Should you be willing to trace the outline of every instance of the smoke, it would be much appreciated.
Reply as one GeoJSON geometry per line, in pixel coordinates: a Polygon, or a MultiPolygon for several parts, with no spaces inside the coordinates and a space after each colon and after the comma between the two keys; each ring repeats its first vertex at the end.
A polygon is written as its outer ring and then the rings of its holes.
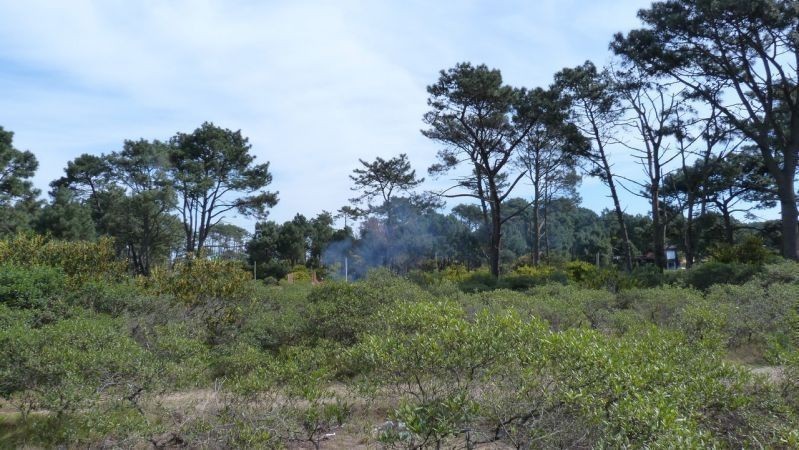
{"type": "Polygon", "coordinates": [[[354,242],[351,238],[347,238],[346,240],[334,241],[327,246],[322,255],[321,262],[328,270],[328,274],[331,278],[343,280],[346,279],[352,279],[352,274],[350,273],[349,262],[352,258],[354,242]]]}
{"type": "Polygon", "coordinates": [[[361,278],[371,269],[379,267],[386,267],[397,273],[405,273],[413,269],[422,267],[431,268],[462,259],[463,249],[458,249],[459,236],[470,233],[466,225],[451,216],[445,216],[434,211],[416,208],[405,199],[396,199],[390,215],[384,214],[382,218],[370,217],[361,223],[358,238],[332,242],[323,253],[322,262],[329,270],[329,274],[336,279],[345,279],[345,263],[349,280],[361,278]]]}

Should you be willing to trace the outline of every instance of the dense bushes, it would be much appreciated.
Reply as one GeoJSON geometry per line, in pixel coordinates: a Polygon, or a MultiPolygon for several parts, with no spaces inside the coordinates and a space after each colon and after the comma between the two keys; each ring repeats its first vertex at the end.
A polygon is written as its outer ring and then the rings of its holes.
{"type": "Polygon", "coordinates": [[[218,302],[229,303],[237,302],[250,297],[250,283],[251,275],[244,271],[238,263],[232,261],[214,260],[203,258],[191,258],[178,262],[169,270],[161,268],[154,269],[149,277],[139,279],[148,291],[158,295],[168,295],[185,305],[191,307],[204,306],[218,302]]]}
{"type": "Polygon", "coordinates": [[[0,268],[0,303],[15,308],[45,308],[49,299],[63,292],[65,277],[63,271],[58,268],[43,266],[21,266],[13,264],[2,264],[0,268]]]}
{"type": "Polygon", "coordinates": [[[779,436],[787,438],[790,428],[771,423],[772,418],[762,410],[777,398],[773,390],[752,380],[747,371],[722,362],[719,354],[708,348],[685,345],[684,337],[678,332],[664,332],[650,326],[622,337],[611,337],[579,328],[554,333],[538,320],[522,320],[512,313],[494,314],[484,312],[469,320],[442,304],[398,304],[384,330],[368,336],[348,353],[349,360],[365,380],[389,389],[399,402],[390,417],[404,424],[404,432],[380,436],[384,441],[400,441],[409,447],[438,446],[447,441],[473,443],[503,440],[525,447],[601,446],[606,447],[745,447],[779,436]],[[418,321],[436,311],[436,319],[418,321]]]}
{"type": "MultiPolygon", "coordinates": [[[[35,257],[36,265],[8,255],[0,265],[0,395],[0,447],[106,446],[127,448],[139,446],[248,447],[317,446],[327,438],[342,446],[357,444],[394,447],[437,446],[469,447],[491,442],[523,448],[716,447],[789,447],[799,440],[795,427],[799,410],[799,304],[799,265],[788,263],[761,266],[737,284],[713,284],[694,290],[690,271],[664,275],[644,270],[628,275],[584,263],[567,263],[559,267],[521,267],[494,286],[479,273],[456,269],[414,275],[418,284],[378,270],[357,283],[265,285],[235,264],[198,258],[154,270],[152,277],[133,279],[105,269],[76,271],[61,266],[67,259],[35,257]],[[771,378],[751,376],[748,368],[729,360],[775,364],[771,378]]],[[[43,253],[48,242],[21,237],[12,245],[43,253]]]]}
{"type": "Polygon", "coordinates": [[[95,242],[82,241],[74,242],[51,240],[41,236],[20,234],[13,238],[5,240],[0,240],[0,263],[13,264],[24,267],[43,266],[60,268],[67,276],[67,287],[72,288],[78,286],[87,281],[95,279],[117,280],[125,274],[126,263],[116,257],[113,240],[109,238],[103,238],[95,242]]]}
{"type": "Polygon", "coordinates": [[[108,395],[113,392],[117,397],[126,398],[136,394],[138,389],[143,389],[146,378],[150,375],[147,352],[126,335],[123,325],[118,320],[85,317],[64,320],[38,328],[32,328],[23,324],[17,324],[0,329],[0,358],[3,362],[0,368],[0,396],[17,406],[25,419],[31,411],[43,408],[59,415],[84,407],[97,400],[99,395],[108,395]]]}
{"type": "Polygon", "coordinates": [[[715,246],[711,251],[711,257],[714,261],[722,263],[740,263],[752,265],[761,265],[775,258],[773,254],[767,250],[762,239],[756,236],[749,236],[741,242],[733,245],[722,243],[715,246]]]}
{"type": "Polygon", "coordinates": [[[699,265],[686,272],[684,279],[685,283],[697,289],[706,290],[716,284],[742,284],[752,279],[759,271],[759,267],[753,265],[736,262],[728,262],[730,263],[710,261],[699,265]]]}
{"type": "Polygon", "coordinates": [[[764,345],[769,337],[783,341],[788,340],[789,330],[789,313],[799,295],[799,285],[779,284],[764,288],[760,283],[752,282],[740,286],[728,285],[718,285],[713,287],[708,295],[708,302],[717,306],[716,314],[725,318],[725,333],[728,337],[730,346],[736,347],[746,344],[753,344],[764,345]]]}

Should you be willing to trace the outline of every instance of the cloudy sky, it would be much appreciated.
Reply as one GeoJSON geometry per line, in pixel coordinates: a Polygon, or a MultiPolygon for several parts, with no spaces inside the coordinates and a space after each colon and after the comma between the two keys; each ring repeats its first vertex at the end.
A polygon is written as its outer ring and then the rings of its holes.
{"type": "MultiPolygon", "coordinates": [[[[178,131],[190,132],[206,120],[248,135],[259,161],[270,161],[274,179],[271,189],[280,191],[280,202],[270,215],[277,220],[289,220],[297,211],[311,216],[323,210],[335,211],[351,197],[349,174],[363,159],[407,153],[417,172],[424,173],[435,157],[437,146],[419,134],[426,109],[426,86],[436,81],[438,72],[464,60],[500,68],[508,84],[530,87],[549,85],[556,70],[591,59],[601,64],[609,59],[607,45],[613,33],[637,26],[636,11],[650,3],[646,0],[500,0],[424,1],[420,0],[166,1],[34,1],[0,0],[0,125],[14,132],[16,148],[33,150],[41,164],[34,182],[45,192],[49,181],[62,175],[66,162],[81,154],[117,151],[124,139],[167,139],[178,131]]],[[[586,179],[581,190],[585,205],[596,210],[611,206],[600,183],[586,179]]],[[[645,204],[626,196],[629,212],[645,212],[645,204]]],[[[639,170],[629,161],[621,161],[620,168],[633,176],[639,170]]]]}

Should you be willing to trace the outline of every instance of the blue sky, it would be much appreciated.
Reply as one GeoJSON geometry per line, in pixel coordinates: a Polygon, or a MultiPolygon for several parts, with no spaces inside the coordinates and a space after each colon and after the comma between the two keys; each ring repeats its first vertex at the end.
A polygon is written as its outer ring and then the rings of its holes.
{"type": "MultiPolygon", "coordinates": [[[[426,86],[436,81],[438,72],[464,60],[500,68],[508,84],[530,87],[549,85],[556,70],[591,59],[601,65],[610,59],[607,45],[613,33],[637,27],[636,11],[651,2],[644,0],[432,1],[158,1],[0,1],[0,125],[14,132],[16,147],[33,151],[41,163],[34,182],[45,192],[50,181],[62,175],[66,162],[81,154],[117,151],[124,139],[167,139],[178,131],[190,132],[206,120],[241,131],[249,137],[259,161],[270,161],[274,179],[271,189],[280,191],[280,204],[270,213],[273,220],[288,220],[297,212],[311,216],[323,210],[335,211],[351,197],[349,174],[361,158],[389,157],[406,152],[420,175],[434,161],[437,145],[419,134],[426,109],[426,86]]],[[[586,179],[581,190],[585,206],[598,210],[611,206],[604,187],[597,181],[586,179]]],[[[619,150],[617,170],[635,178],[641,170],[619,150]]],[[[646,212],[645,202],[625,194],[629,212],[646,212]]],[[[424,184],[429,189],[445,185],[446,179],[424,184]]]]}

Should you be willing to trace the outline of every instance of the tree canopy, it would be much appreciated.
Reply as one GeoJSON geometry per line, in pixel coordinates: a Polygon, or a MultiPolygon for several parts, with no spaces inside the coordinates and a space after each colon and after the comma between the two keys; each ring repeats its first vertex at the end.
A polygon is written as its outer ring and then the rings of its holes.
{"type": "Polygon", "coordinates": [[[776,183],[779,193],[784,237],[782,255],[792,259],[799,259],[799,230],[795,183],[799,153],[799,97],[796,92],[799,81],[796,65],[799,44],[796,35],[799,18],[797,2],[789,0],[672,0],[658,2],[638,13],[646,27],[615,36],[611,48],[653,76],[669,77],[684,85],[694,97],[716,108],[724,118],[757,146],[766,167],[776,183]]]}
{"type": "Polygon", "coordinates": [[[251,154],[251,144],[240,132],[218,127],[208,121],[191,133],[179,133],[170,140],[170,170],[179,199],[179,210],[183,223],[187,254],[201,251],[211,229],[225,218],[226,213],[234,211],[242,216],[265,217],[268,209],[278,202],[277,193],[264,190],[273,180],[269,168],[269,163],[255,164],[255,156],[251,154]]]}
{"type": "Polygon", "coordinates": [[[38,205],[37,199],[39,191],[34,188],[31,180],[38,166],[38,161],[32,152],[19,150],[13,146],[13,132],[6,130],[0,125],[0,234],[7,234],[30,228],[33,215],[38,205]]]}

